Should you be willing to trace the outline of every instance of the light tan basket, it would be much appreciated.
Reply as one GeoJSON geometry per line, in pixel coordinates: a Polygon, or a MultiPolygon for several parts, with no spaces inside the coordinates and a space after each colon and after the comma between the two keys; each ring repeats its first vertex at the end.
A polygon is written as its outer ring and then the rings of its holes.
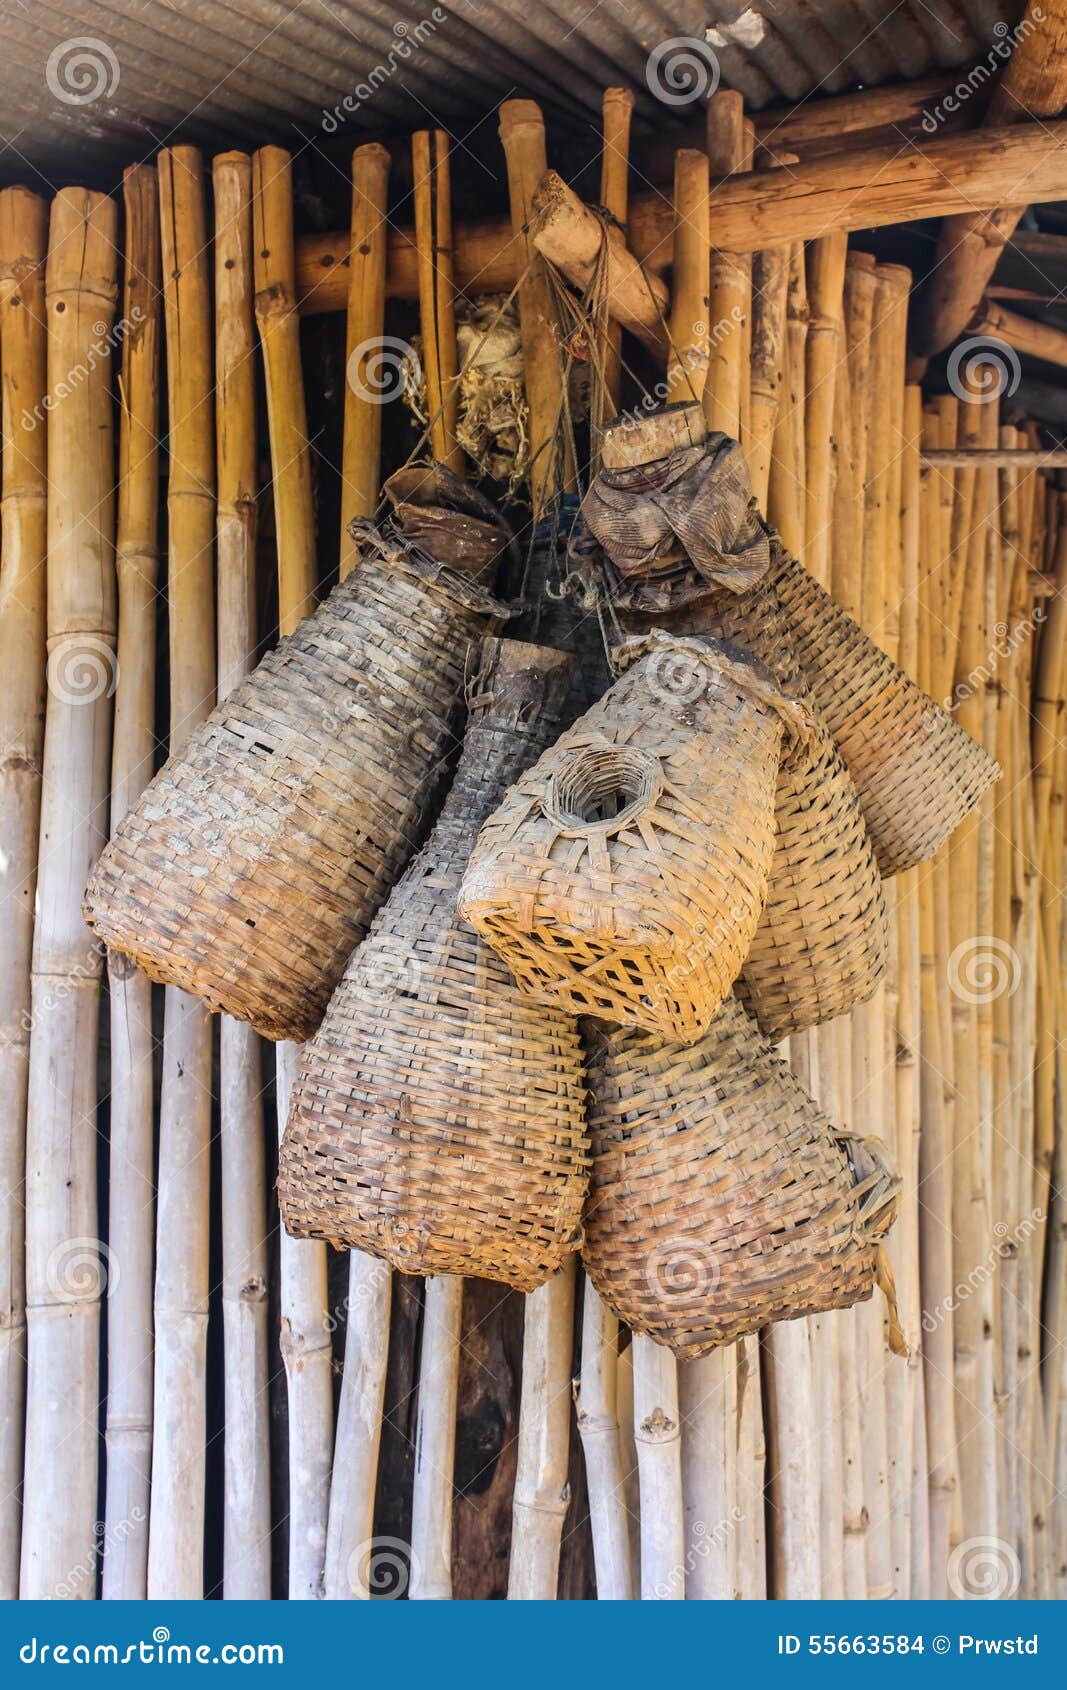
{"type": "Polygon", "coordinates": [[[782,694],[761,666],[722,645],[655,634],[620,648],[627,670],[600,700],[514,785],[479,836],[460,894],[460,912],[504,959],[523,987],[547,1004],[693,1040],[705,1029],[742,966],[762,910],[773,847],[775,787],[784,734],[792,741],[809,731],[805,711],[782,694]]]}
{"type": "Polygon", "coordinates": [[[479,824],[557,730],[570,682],[570,659],[546,648],[487,638],[471,685],[469,721],[456,777],[434,831],[384,905],[337,987],[319,1031],[305,1048],[280,1155],[278,1186],[282,1218],[290,1233],[369,1251],[408,1273],[477,1275],[529,1291],[550,1276],[578,1245],[588,1171],[582,1055],[575,1020],[522,994],[503,963],[455,913],[456,894],[479,824]]]}
{"type": "Polygon", "coordinates": [[[93,873],[86,896],[85,917],[109,948],[130,955],[152,978],[180,987],[275,1039],[303,1039],[314,1031],[352,950],[419,841],[452,744],[469,645],[502,610],[481,588],[368,526],[362,533],[366,555],[350,576],[230,694],[156,777],[121,823],[93,873]]]}
{"type": "Polygon", "coordinates": [[[760,1034],[734,998],[728,998],[703,1038],[689,1048],[640,1032],[589,1027],[589,1125],[594,1156],[582,1254],[587,1273],[609,1308],[632,1327],[686,1358],[698,1357],[772,1322],[854,1305],[870,1296],[879,1270],[879,1246],[897,1214],[900,1182],[889,1168],[881,1145],[840,1135],[760,1034]]]}

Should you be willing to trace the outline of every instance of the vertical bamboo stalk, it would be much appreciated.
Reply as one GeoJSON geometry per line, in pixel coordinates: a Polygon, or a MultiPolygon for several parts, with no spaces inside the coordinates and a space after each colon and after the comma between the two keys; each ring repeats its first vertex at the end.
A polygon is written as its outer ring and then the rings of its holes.
{"type": "Polygon", "coordinates": [[[531,239],[530,228],[533,196],[547,169],[544,123],[537,103],[519,99],[501,103],[499,133],[505,155],[512,226],[519,257],[518,295],[524,382],[530,429],[530,490],[534,516],[538,517],[558,486],[570,491],[575,484],[573,454],[569,440],[563,440],[561,459],[559,437],[563,421],[563,377],[555,330],[555,313],[547,270],[531,239]]]}
{"type": "Polygon", "coordinates": [[[366,366],[379,347],[384,330],[386,289],[388,181],[391,155],[378,142],[356,147],[352,159],[352,199],[349,286],[346,337],[346,381],[342,444],[340,576],[343,580],[357,562],[354,542],[348,531],[353,518],[374,516],[379,497],[382,408],[366,378],[366,366]]]}
{"type": "MultiPolygon", "coordinates": [[[[108,957],[111,1067],[108,1237],[123,1240],[125,1271],[110,1282],[108,1294],[107,1472],[102,1592],[106,1599],[146,1598],[153,1405],[153,1168],[154,1148],[152,986],[147,977],[117,952],[108,957]]],[[[126,222],[123,318],[127,325],[122,358],[116,563],[119,620],[111,783],[111,826],[113,831],[151,776],[153,767],[158,546],[158,441],[161,263],[158,181],[154,167],[133,166],[123,175],[126,222]]]]}
{"type": "MultiPolygon", "coordinates": [[[[610,87],[604,91],[602,106],[602,151],[600,189],[600,203],[625,229],[628,207],[629,141],[634,95],[628,88],[610,87]]],[[[621,326],[609,320],[603,357],[602,383],[607,416],[614,416],[619,411],[621,388],[621,326]]]]}
{"type": "Polygon", "coordinates": [[[46,670],[47,427],[39,410],[46,391],[47,330],[44,294],[44,265],[48,228],[47,206],[22,187],[0,191],[0,391],[3,441],[0,474],[3,566],[0,575],[0,675],[0,871],[5,934],[0,972],[0,1189],[4,1210],[0,1225],[0,1550],[0,1600],[11,1600],[18,1595],[26,1364],[26,1333],[23,1189],[25,1174],[26,1118],[31,1019],[31,971],[45,720],[46,670]]]}
{"type": "Polygon", "coordinates": [[[710,274],[709,219],[709,166],[706,154],[692,149],[680,149],[675,153],[673,202],[674,216],[674,239],[671,317],[669,326],[671,346],[668,362],[668,393],[673,401],[685,401],[702,396],[708,367],[708,329],[710,274]]]}
{"type": "Polygon", "coordinates": [[[694,1600],[732,1600],[735,1592],[734,1558],[737,1517],[737,1377],[735,1348],[725,1347],[697,1360],[680,1363],[677,1368],[681,1435],[681,1467],[685,1533],[685,1595],[694,1600]]]}
{"type": "Polygon", "coordinates": [[[797,242],[787,250],[787,265],[782,383],[774,426],[772,463],[768,487],[767,503],[768,517],[781,534],[784,544],[798,556],[806,555],[805,530],[806,501],[805,490],[805,382],[808,309],[803,244],[797,242]]]}
{"type": "MultiPolygon", "coordinates": [[[[253,215],[255,314],[263,351],[278,557],[279,631],[284,637],[314,608],[316,585],[314,514],[296,305],[291,162],[284,150],[268,146],[253,155],[253,215]]],[[[293,1241],[281,1236],[281,1350],[286,1372],[289,1418],[289,1599],[314,1599],[323,1593],[333,1438],[332,1363],[325,1246],[311,1241],[293,1241]]],[[[284,1131],[292,1085],[299,1066],[300,1046],[287,1042],[277,1045],[278,1136],[284,1131]]]]}
{"type": "Polygon", "coordinates": [[[569,1502],[568,1470],[570,1394],[575,1268],[573,1256],[562,1270],[526,1298],[521,1391],[508,1598],[522,1600],[552,1600],[556,1598],[562,1526],[569,1502]]]}
{"type": "Polygon", "coordinates": [[[20,1594],[29,1599],[60,1596],[77,1580],[76,1595],[94,1584],[97,1547],[97,1436],[101,1267],[96,1182],[97,1041],[101,955],[81,916],[86,879],[105,840],[116,613],[112,434],[108,335],[116,304],[116,205],[104,196],[70,187],[57,193],[51,207],[45,289],[48,328],[47,379],[54,402],[48,413],[47,628],[49,661],[32,980],[26,1155],[26,1288],[28,1352],[24,1496],[20,1594]],[[68,377],[79,365],[88,373],[74,386],[68,377]]]}
{"type": "Polygon", "coordinates": [[[458,1367],[463,1297],[463,1278],[446,1274],[426,1280],[420,1368],[412,1522],[412,1577],[409,1595],[416,1599],[452,1599],[451,1557],[458,1367]]]}
{"type": "MultiPolygon", "coordinates": [[[[747,365],[745,334],[752,303],[752,267],[749,257],[715,250],[711,257],[708,372],[703,395],[704,412],[709,428],[742,440],[741,424],[743,375],[747,365]]],[[[720,88],[712,95],[707,108],[707,146],[711,177],[723,177],[745,168],[746,144],[742,95],[720,88]]]]}
{"type": "Polygon", "coordinates": [[[582,1331],[581,1374],[575,1390],[576,1418],[582,1444],[588,1490],[597,1595],[602,1600],[630,1600],[633,1590],[618,1404],[618,1319],[605,1307],[588,1278],[584,1282],[582,1331]]]}
{"type": "Polygon", "coordinates": [[[417,132],[412,139],[414,217],[421,328],[432,456],[456,473],[462,473],[464,461],[456,436],[458,417],[457,355],[454,304],[449,138],[443,130],[417,132]]]}
{"type": "MultiPolygon", "coordinates": [[[[206,1348],[209,1283],[209,1176],[212,1103],[212,1019],[199,1001],[173,988],[166,989],[159,1156],[155,1298],[155,1416],[148,1577],[149,1598],[193,1598],[202,1596],[206,1466],[206,1348]]],[[[200,156],[194,148],[179,147],[160,154],[159,169],[170,453],[168,489],[168,579],[171,753],[177,751],[214,706],[216,666],[214,596],[215,472],[210,272],[206,206],[200,156]]]]}
{"type": "Polygon", "coordinates": [[[749,465],[753,495],[760,507],[766,509],[768,504],[775,431],[782,395],[783,371],[785,359],[785,318],[789,276],[790,250],[781,246],[756,253],[752,261],[750,396],[750,423],[744,441],[745,454],[749,465]]]}
{"type": "Polygon", "coordinates": [[[369,1599],[368,1578],[373,1557],[373,1519],[389,1344],[392,1274],[388,1264],[355,1250],[350,1253],[345,1352],[332,1479],[330,1484],[324,1591],[328,1599],[369,1599]]]}
{"type": "MultiPolygon", "coordinates": [[[[226,1404],[223,1595],[228,1599],[267,1599],[270,1595],[270,1534],[266,1167],[262,1097],[262,1051],[259,1038],[247,1024],[225,1015],[220,1018],[220,1097],[224,1372],[226,1404]]],[[[220,700],[251,670],[256,650],[256,462],[252,229],[252,165],[246,153],[217,155],[212,166],[215,212],[215,304],[218,591],[218,691],[220,700]]]]}
{"type": "Polygon", "coordinates": [[[834,458],[834,416],[838,366],[843,352],[843,297],[848,236],[837,231],[812,241],[806,246],[807,282],[810,310],[806,348],[805,487],[805,564],[822,586],[829,588],[834,458]]]}
{"type": "Polygon", "coordinates": [[[678,1403],[678,1368],[671,1353],[646,1336],[633,1336],[634,1395],[634,1427],[640,1484],[641,1574],[641,1596],[643,1600],[682,1600],[685,1595],[685,1550],[681,1478],[680,1420],[678,1403]]]}

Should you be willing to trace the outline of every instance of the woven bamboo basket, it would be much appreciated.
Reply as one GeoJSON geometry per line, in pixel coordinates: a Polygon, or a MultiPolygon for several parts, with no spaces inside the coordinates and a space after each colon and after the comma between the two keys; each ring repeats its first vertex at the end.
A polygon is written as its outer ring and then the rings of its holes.
{"type": "Polygon", "coordinates": [[[797,655],[823,715],[856,786],[882,875],[896,874],[932,857],[1001,773],[999,766],[980,744],[882,652],[775,538],[768,584],[774,588],[797,655]]]}
{"type": "MultiPolygon", "coordinates": [[[[871,997],[888,961],[888,922],[882,882],[856,789],[795,659],[772,586],[764,585],[746,594],[717,593],[713,601],[697,603],[671,617],[672,630],[707,633],[738,643],[758,657],[788,694],[804,699],[811,716],[811,734],[781,757],[776,794],[776,837],[765,907],[736,987],[738,996],[772,1043],[847,1013],[871,997]]],[[[619,617],[625,626],[645,624],[622,611],[619,617]]]]}
{"type": "Polygon", "coordinates": [[[513,641],[484,640],[469,692],[469,719],[456,777],[434,831],[391,894],[348,966],[319,1030],[306,1047],[281,1150],[278,1183],[282,1218],[290,1233],[369,1251],[408,1273],[480,1275],[527,1292],[548,1278],[578,1245],[588,1170],[582,1054],[574,1018],[523,995],[501,960],[455,913],[456,894],[479,827],[505,791],[555,735],[569,689],[571,662],[557,651],[513,641]]]}
{"type": "Polygon", "coordinates": [[[689,1048],[640,1032],[589,1028],[589,1123],[594,1163],[585,1218],[584,1264],[601,1298],[626,1323],[685,1358],[697,1357],[773,1322],[850,1306],[869,1297],[880,1269],[879,1244],[897,1216],[899,1184],[879,1143],[840,1136],[731,996],[700,1041],[689,1048]]]}
{"type": "Polygon", "coordinates": [[[503,958],[523,986],[542,1002],[691,1041],[701,1035],[742,967],[762,911],[774,841],[774,795],[784,736],[791,745],[809,732],[804,708],[785,696],[759,664],[722,644],[655,633],[619,648],[627,672],[513,787],[480,834],[460,893],[460,912],[503,958]]]}
{"type": "Polygon", "coordinates": [[[304,1039],[314,1031],[351,952],[419,841],[453,736],[469,645],[501,609],[479,586],[407,547],[395,536],[364,525],[360,566],[234,690],[159,773],[121,823],[93,873],[86,896],[85,917],[109,948],[127,954],[154,979],[178,986],[275,1039],[304,1039]]]}

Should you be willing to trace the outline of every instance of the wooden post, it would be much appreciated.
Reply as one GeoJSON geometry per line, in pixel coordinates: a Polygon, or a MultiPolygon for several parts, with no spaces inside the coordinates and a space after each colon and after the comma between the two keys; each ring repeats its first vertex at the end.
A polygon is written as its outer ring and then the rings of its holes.
{"type": "MultiPolygon", "coordinates": [[[[752,302],[752,272],[750,260],[715,246],[711,259],[708,372],[702,401],[709,428],[741,440],[742,378],[745,366],[744,337],[752,302]]],[[[719,88],[710,98],[707,111],[707,145],[711,176],[724,178],[743,169],[746,155],[742,95],[719,88]]],[[[716,205],[713,193],[710,216],[712,241],[716,240],[716,205]]]]}
{"type": "MultiPolygon", "coordinates": [[[[193,1599],[203,1595],[203,1548],[206,1470],[206,1348],[209,1284],[209,1180],[212,1103],[212,1017],[198,1000],[171,987],[166,990],[159,1157],[155,1299],[155,1411],[148,1577],[148,1597],[193,1599]]],[[[168,490],[168,579],[171,753],[178,751],[214,705],[216,665],[214,598],[215,474],[211,285],[206,204],[200,155],[194,148],[182,147],[162,152],[159,162],[170,451],[168,490]]]]}
{"type": "Polygon", "coordinates": [[[421,327],[431,450],[434,457],[455,473],[462,473],[464,461],[456,436],[458,416],[457,356],[452,273],[452,227],[449,148],[448,136],[443,130],[420,131],[412,136],[413,186],[421,327]]]}
{"type": "MultiPolygon", "coordinates": [[[[108,1378],[103,1597],[138,1600],[146,1598],[153,1410],[153,1319],[154,1146],[152,988],[147,976],[116,952],[108,957],[111,1054],[108,1238],[121,1241],[126,1270],[110,1282],[108,1294],[108,1378]]],[[[111,782],[111,829],[115,828],[153,773],[158,572],[158,450],[161,260],[158,182],[155,167],[138,165],[124,172],[124,197],[126,224],[122,359],[116,559],[119,621],[111,782]]]]}
{"type": "Polygon", "coordinates": [[[114,201],[82,189],[66,188],[52,200],[46,273],[48,413],[48,680],[32,979],[25,1188],[28,1368],[20,1595],[33,1600],[92,1590],[96,1564],[100,1302],[104,1274],[96,1189],[97,1045],[101,952],[82,920],[81,904],[90,871],[105,841],[116,620],[113,437],[109,382],[110,332],[116,304],[117,215],[114,201]],[[85,367],[87,379],[71,385],[70,372],[85,367]]]}
{"type": "MultiPolygon", "coordinates": [[[[284,637],[315,607],[316,569],[310,465],[293,277],[294,267],[291,161],[283,149],[267,147],[253,155],[253,217],[255,313],[263,349],[278,555],[279,631],[284,637]]],[[[289,1599],[315,1599],[323,1594],[333,1436],[332,1365],[325,1245],[310,1241],[295,1241],[281,1234],[281,1350],[286,1372],[289,1414],[289,1599]]],[[[300,1046],[287,1042],[277,1045],[278,1138],[285,1130],[291,1088],[299,1068],[300,1046]]]]}
{"type": "Polygon", "coordinates": [[[843,296],[848,237],[838,233],[812,240],[806,248],[807,282],[810,310],[806,348],[805,515],[805,564],[821,585],[829,589],[834,461],[834,413],[839,361],[843,350],[843,296]]]}
{"type": "MultiPolygon", "coordinates": [[[[269,1373],[267,1213],[261,1042],[250,1026],[224,1014],[220,1020],[220,1082],[224,1361],[226,1407],[223,1594],[226,1598],[265,1599],[270,1597],[269,1373]]],[[[257,649],[256,586],[256,471],[251,158],[237,152],[218,155],[212,165],[215,212],[215,302],[218,591],[218,692],[221,700],[252,669],[257,649]]]]}
{"type": "Polygon", "coordinates": [[[25,1176],[26,1120],[31,1021],[31,977],[46,697],[46,562],[47,423],[41,406],[48,385],[44,272],[49,217],[44,201],[21,187],[0,191],[0,396],[2,400],[2,458],[0,472],[3,567],[0,579],[0,746],[0,853],[3,894],[3,959],[0,968],[0,1240],[0,1542],[0,1600],[18,1596],[26,1365],[26,1331],[23,1188],[25,1176]]]}
{"type": "Polygon", "coordinates": [[[575,1407],[587,1478],[597,1594],[600,1600],[630,1600],[633,1590],[618,1401],[618,1319],[604,1305],[587,1277],[584,1284],[581,1373],[575,1388],[575,1407]]]}
{"type": "Polygon", "coordinates": [[[706,154],[692,150],[681,150],[676,154],[674,186],[675,217],[673,283],[667,387],[671,402],[702,398],[708,366],[710,263],[708,212],[709,165],[706,154]]]}
{"type": "Polygon", "coordinates": [[[682,1495],[677,1366],[670,1352],[646,1336],[633,1336],[634,1397],[633,1412],[640,1486],[641,1596],[643,1600],[682,1600],[685,1595],[685,1540],[682,1495]]]}
{"type": "Polygon", "coordinates": [[[342,455],[340,578],[344,579],[356,562],[355,544],[348,530],[353,518],[374,516],[379,498],[382,410],[366,379],[366,366],[382,339],[385,323],[387,214],[390,155],[378,142],[356,147],[352,159],[352,202],[349,287],[347,299],[346,370],[342,455]]]}
{"type": "MultiPolygon", "coordinates": [[[[600,189],[600,202],[625,231],[629,192],[629,139],[634,96],[628,88],[610,87],[604,91],[602,106],[602,151],[600,189]]],[[[621,393],[621,346],[622,332],[618,325],[609,323],[603,358],[603,381],[605,415],[595,420],[599,423],[618,413],[621,393]]]]}
{"type": "Polygon", "coordinates": [[[552,1600],[556,1598],[562,1529],[570,1498],[567,1483],[575,1268],[573,1256],[559,1273],[525,1299],[523,1361],[508,1598],[522,1600],[552,1600]]]}

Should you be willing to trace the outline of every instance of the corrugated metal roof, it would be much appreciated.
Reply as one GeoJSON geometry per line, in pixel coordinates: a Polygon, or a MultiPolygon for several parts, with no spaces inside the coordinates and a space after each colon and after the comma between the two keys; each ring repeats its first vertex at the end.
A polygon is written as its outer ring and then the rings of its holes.
{"type": "Polygon", "coordinates": [[[211,0],[0,0],[0,170],[6,179],[119,163],[177,137],[213,146],[292,138],[294,123],[309,133],[407,128],[435,121],[458,133],[511,92],[533,95],[562,123],[596,115],[602,88],[621,81],[638,91],[643,118],[661,123],[683,114],[648,91],[649,54],[667,42],[707,43],[723,83],[743,92],[750,109],[956,68],[990,54],[1023,12],[1023,0],[904,0],[895,6],[870,0],[713,0],[709,5],[682,0],[463,0],[211,0]]]}

